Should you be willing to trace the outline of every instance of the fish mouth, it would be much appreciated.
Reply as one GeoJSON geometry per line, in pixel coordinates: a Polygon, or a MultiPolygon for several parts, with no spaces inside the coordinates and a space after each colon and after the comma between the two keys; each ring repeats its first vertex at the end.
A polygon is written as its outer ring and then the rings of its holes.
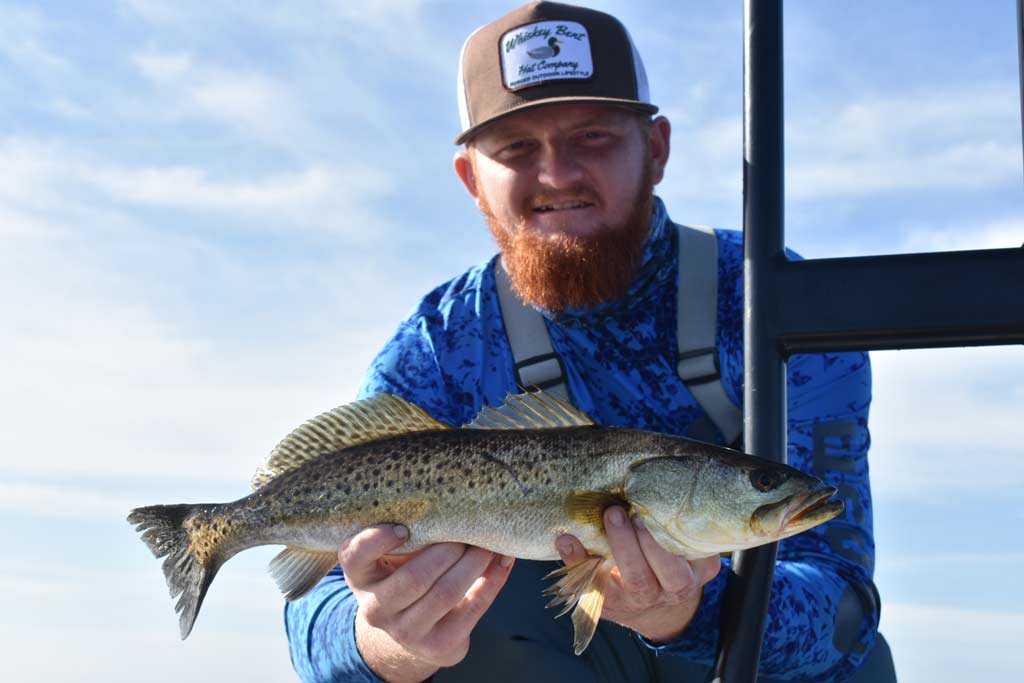
{"type": "Polygon", "coordinates": [[[762,506],[755,511],[754,518],[762,529],[775,529],[778,538],[791,536],[833,519],[844,511],[845,505],[842,500],[828,500],[837,493],[836,487],[822,487],[803,494],[795,494],[775,503],[762,506]]]}

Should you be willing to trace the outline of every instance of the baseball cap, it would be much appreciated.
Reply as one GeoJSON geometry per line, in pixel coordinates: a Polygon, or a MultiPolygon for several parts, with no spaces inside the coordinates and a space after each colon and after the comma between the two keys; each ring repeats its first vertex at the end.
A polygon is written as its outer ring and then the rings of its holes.
{"type": "Polygon", "coordinates": [[[659,110],[651,102],[644,66],[628,32],[619,20],[608,14],[579,6],[550,2],[531,2],[474,31],[463,45],[458,66],[458,98],[462,131],[454,142],[462,145],[488,124],[515,112],[546,105],[571,102],[603,102],[654,114],[659,110]]]}

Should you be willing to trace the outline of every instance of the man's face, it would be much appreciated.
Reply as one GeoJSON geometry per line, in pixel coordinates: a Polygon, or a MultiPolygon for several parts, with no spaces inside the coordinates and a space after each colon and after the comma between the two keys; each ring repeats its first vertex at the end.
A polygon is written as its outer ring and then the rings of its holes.
{"type": "Polygon", "coordinates": [[[663,117],[649,123],[633,112],[609,105],[568,104],[547,106],[515,114],[490,125],[476,136],[471,149],[456,154],[455,169],[486,217],[517,291],[529,302],[549,310],[590,306],[624,295],[640,259],[649,228],[654,184],[660,181],[668,154],[669,124],[663,117]]]}

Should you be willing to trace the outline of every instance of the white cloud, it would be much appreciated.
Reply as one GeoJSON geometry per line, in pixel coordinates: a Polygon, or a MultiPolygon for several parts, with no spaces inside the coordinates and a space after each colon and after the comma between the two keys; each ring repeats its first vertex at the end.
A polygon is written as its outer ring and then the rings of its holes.
{"type": "Polygon", "coordinates": [[[246,230],[272,231],[298,228],[305,232],[341,233],[360,241],[379,238],[386,229],[386,219],[371,212],[371,204],[394,190],[391,177],[370,163],[352,163],[336,167],[313,161],[296,170],[274,170],[253,174],[240,167],[216,175],[199,165],[117,164],[91,153],[72,150],[60,144],[20,138],[0,139],[0,170],[10,182],[0,189],[0,212],[17,213],[21,218],[5,224],[0,230],[27,235],[34,232],[26,224],[51,232],[70,218],[79,224],[82,211],[108,210],[130,215],[135,204],[201,212],[228,211],[237,216],[256,214],[260,219],[246,222],[246,230]]]}
{"type": "MultiPolygon", "coordinates": [[[[359,67],[369,71],[376,71],[369,59],[386,55],[416,72],[426,71],[435,76],[448,76],[454,89],[453,59],[448,51],[436,49],[439,40],[449,37],[433,29],[431,14],[422,0],[372,0],[356,3],[339,0],[311,0],[282,6],[264,5],[256,11],[244,4],[226,6],[193,1],[164,3],[153,0],[125,0],[120,4],[125,11],[150,23],[164,34],[186,32],[193,43],[210,43],[238,24],[244,24],[298,50],[307,45],[334,45],[356,56],[367,58],[359,67]]],[[[344,64],[334,63],[335,72],[345,69],[344,64]]]]}
{"type": "Polygon", "coordinates": [[[370,169],[351,170],[343,175],[320,164],[295,172],[269,174],[254,181],[234,180],[221,181],[212,179],[205,169],[187,166],[128,168],[98,168],[80,179],[108,193],[113,201],[148,204],[170,208],[227,210],[238,212],[294,211],[308,206],[331,201],[343,192],[369,197],[380,194],[388,185],[388,178],[370,169]]]}
{"type": "MultiPolygon", "coordinates": [[[[674,129],[672,157],[667,169],[666,178],[659,190],[668,196],[680,195],[680,204],[686,205],[687,198],[739,200],[742,195],[742,119],[737,115],[698,122],[674,129]]],[[[669,120],[673,121],[673,112],[666,112],[669,120]]]]}
{"type": "MultiPolygon", "coordinates": [[[[275,550],[269,548],[240,554],[223,568],[211,588],[192,635],[183,644],[180,640],[172,600],[168,597],[159,562],[138,542],[138,558],[119,570],[99,571],[86,569],[70,558],[57,573],[38,566],[28,573],[0,573],[5,618],[0,623],[0,636],[5,642],[5,656],[0,659],[0,678],[33,683],[55,681],[82,682],[101,680],[128,683],[142,679],[156,683],[169,683],[185,680],[235,680],[244,672],[256,680],[293,680],[282,617],[282,599],[263,568],[275,550]],[[55,629],[59,629],[59,641],[54,641],[55,629]]],[[[130,532],[124,524],[126,540],[130,532]]]]}
{"type": "MultiPolygon", "coordinates": [[[[876,96],[846,102],[829,100],[830,110],[787,110],[786,143],[786,194],[789,201],[831,199],[914,191],[974,191],[1005,187],[1021,180],[1021,163],[1017,84],[990,84],[981,86],[949,86],[937,92],[876,96]]],[[[673,159],[669,164],[670,182],[665,183],[684,197],[739,200],[742,189],[742,117],[701,113],[701,89],[696,89],[664,113],[679,124],[673,132],[673,159]]]]}
{"type": "Polygon", "coordinates": [[[1017,248],[1024,245],[1024,219],[1017,217],[1009,217],[978,224],[937,227],[911,226],[907,227],[907,236],[900,252],[923,252],[1007,248],[1017,248]]]}
{"type": "Polygon", "coordinates": [[[371,357],[415,297],[409,281],[381,273],[388,261],[364,258],[369,243],[386,239],[389,225],[360,204],[375,195],[374,175],[315,166],[295,175],[270,174],[256,182],[235,179],[213,180],[202,170],[187,168],[133,168],[66,151],[63,145],[8,139],[0,142],[0,168],[10,181],[0,186],[0,218],[6,247],[0,254],[0,310],[7,332],[0,336],[0,353],[7,359],[0,398],[8,429],[0,430],[0,459],[15,499],[38,511],[66,492],[88,507],[99,505],[89,491],[53,489],[46,477],[98,476],[109,479],[148,477],[237,481],[241,493],[251,473],[278,440],[302,420],[351,398],[371,357]],[[297,249],[317,250],[316,256],[268,258],[268,245],[256,256],[236,248],[234,238],[215,238],[207,229],[244,216],[240,235],[286,232],[295,225],[351,231],[305,245],[300,235],[288,242],[297,249]],[[147,206],[191,211],[188,229],[148,226],[147,206]]]}
{"type": "Polygon", "coordinates": [[[977,85],[953,85],[927,91],[871,96],[843,103],[832,100],[823,105],[814,100],[814,107],[791,112],[786,132],[787,152],[787,196],[796,199],[817,199],[825,197],[843,197],[908,190],[947,190],[966,191],[1001,187],[1020,180],[1019,106],[1016,83],[995,82],[977,85]]]}
{"type": "Polygon", "coordinates": [[[161,52],[149,51],[134,55],[134,62],[145,77],[152,81],[159,83],[173,83],[187,76],[193,68],[193,59],[187,52],[161,52]]]}
{"type": "Polygon", "coordinates": [[[38,75],[67,72],[70,66],[69,61],[61,55],[58,48],[50,45],[55,29],[53,22],[34,8],[4,6],[3,11],[5,40],[0,41],[0,54],[23,70],[38,75]]]}
{"type": "Polygon", "coordinates": [[[1024,487],[1024,461],[1019,456],[1019,445],[1024,439],[1024,365],[1020,346],[872,352],[873,398],[870,423],[872,434],[871,464],[873,489],[880,495],[930,498],[987,492],[1000,496],[1024,487]]]}
{"type": "MultiPolygon", "coordinates": [[[[0,351],[9,363],[0,392],[0,407],[12,427],[0,433],[0,461],[8,478],[98,476],[111,480],[138,477],[238,481],[241,495],[252,471],[280,438],[303,420],[350,398],[376,345],[383,341],[383,325],[351,332],[321,323],[304,328],[316,340],[280,344],[237,341],[226,345],[201,334],[184,332],[181,322],[123,296],[112,300],[104,283],[74,290],[79,276],[88,280],[90,269],[79,264],[62,273],[58,265],[36,291],[24,286],[12,291],[25,298],[15,306],[3,305],[3,314],[14,326],[0,341],[0,351]]],[[[57,493],[52,487],[23,487],[14,489],[25,507],[37,509],[54,501],[57,493]]],[[[141,296],[154,285],[142,279],[130,298],[141,296]]],[[[339,320],[344,312],[333,302],[322,309],[339,320]]],[[[89,500],[91,493],[76,491],[80,499],[89,500]]]]}
{"type": "Polygon", "coordinates": [[[933,574],[940,566],[945,571],[960,573],[966,570],[972,576],[981,575],[990,571],[992,566],[999,564],[1011,566],[1019,566],[1024,563],[1024,551],[1009,550],[996,552],[960,552],[937,548],[935,552],[924,554],[902,554],[888,553],[885,558],[885,564],[890,571],[926,571],[933,574]]]}
{"type": "Polygon", "coordinates": [[[1024,613],[956,609],[886,602],[883,606],[881,629],[891,646],[899,680],[906,683],[950,683],[962,681],[999,680],[1020,680],[1024,675],[1024,662],[1020,655],[1020,640],[1024,630],[1024,613]]]}
{"type": "Polygon", "coordinates": [[[787,197],[796,200],[819,199],[826,197],[844,197],[886,192],[929,190],[971,191],[1003,186],[1019,179],[1021,162],[1019,145],[992,141],[957,142],[936,150],[911,149],[902,151],[890,150],[851,149],[847,154],[822,154],[812,160],[793,163],[787,174],[787,197]]]}
{"type": "Polygon", "coordinates": [[[293,145],[295,140],[315,137],[313,124],[303,104],[304,98],[292,85],[273,77],[254,66],[231,68],[199,61],[187,52],[161,52],[149,50],[135,55],[134,61],[142,75],[150,81],[156,102],[147,101],[139,106],[151,108],[165,119],[188,118],[211,119],[275,147],[293,145]]]}
{"type": "Polygon", "coordinates": [[[106,492],[75,485],[42,484],[24,481],[8,481],[0,480],[0,515],[4,512],[45,518],[78,520],[83,518],[106,519],[123,516],[131,507],[140,504],[137,499],[126,496],[113,496],[106,492]]]}

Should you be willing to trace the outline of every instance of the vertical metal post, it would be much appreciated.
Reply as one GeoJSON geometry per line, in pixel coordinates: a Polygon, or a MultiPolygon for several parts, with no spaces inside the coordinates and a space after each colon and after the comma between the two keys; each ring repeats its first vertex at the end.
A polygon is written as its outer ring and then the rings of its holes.
{"type": "MultiPolygon", "coordinates": [[[[778,267],[784,261],[783,104],[782,0],[744,0],[744,352],[745,374],[744,394],[745,450],[756,455],[784,462],[786,458],[786,373],[775,312],[779,306],[776,283],[778,267]]],[[[777,549],[776,543],[754,549],[735,553],[724,599],[720,648],[715,670],[716,680],[722,683],[753,683],[756,678],[777,549]]]]}
{"type": "Polygon", "coordinates": [[[1024,0],[1017,0],[1017,21],[1018,43],[1019,91],[1021,113],[1022,137],[1022,143],[1024,143],[1024,0]]]}

